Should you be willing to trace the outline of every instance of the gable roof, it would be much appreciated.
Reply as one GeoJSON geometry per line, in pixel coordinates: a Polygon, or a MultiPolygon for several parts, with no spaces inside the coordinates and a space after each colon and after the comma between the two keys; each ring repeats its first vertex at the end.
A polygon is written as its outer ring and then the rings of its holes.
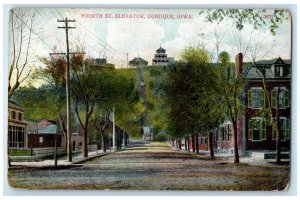
{"type": "MultiPolygon", "coordinates": [[[[291,63],[291,61],[289,60],[284,60],[279,57],[280,58],[277,58],[269,60],[261,60],[256,62],[256,64],[260,65],[261,67],[265,69],[267,79],[275,78],[274,67],[276,65],[283,65],[286,67],[290,67],[291,63]]],[[[254,63],[252,63],[249,68],[249,69],[243,72],[245,79],[261,79],[262,77],[261,73],[254,63]]],[[[290,77],[290,75],[287,76],[282,78],[291,78],[290,77]]],[[[281,78],[283,77],[279,77],[281,78]]]]}

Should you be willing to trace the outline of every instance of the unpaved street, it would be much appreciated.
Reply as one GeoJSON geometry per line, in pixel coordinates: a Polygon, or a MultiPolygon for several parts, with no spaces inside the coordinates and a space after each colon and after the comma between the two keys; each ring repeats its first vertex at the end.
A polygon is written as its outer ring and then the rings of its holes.
{"type": "Polygon", "coordinates": [[[77,166],[67,167],[55,169],[51,168],[41,168],[17,167],[9,170],[9,179],[11,186],[19,188],[32,189],[96,189],[103,190],[107,189],[114,190],[215,190],[245,190],[249,191],[264,190],[283,190],[286,185],[289,178],[289,166],[253,166],[246,164],[233,164],[226,158],[218,158],[211,160],[205,155],[199,156],[174,150],[164,143],[156,143],[146,144],[141,142],[137,142],[132,144],[124,150],[101,157],[77,166]]]}

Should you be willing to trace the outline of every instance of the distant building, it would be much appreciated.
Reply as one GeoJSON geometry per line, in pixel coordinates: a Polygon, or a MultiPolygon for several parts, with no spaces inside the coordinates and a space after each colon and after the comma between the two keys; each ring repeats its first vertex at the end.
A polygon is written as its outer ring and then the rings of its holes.
{"type": "Polygon", "coordinates": [[[175,62],[174,57],[167,57],[166,50],[161,47],[158,49],[157,49],[155,54],[154,55],[154,59],[152,59],[152,65],[167,65],[171,63],[175,62]]]}
{"type": "Polygon", "coordinates": [[[62,135],[58,135],[57,132],[57,126],[54,124],[49,124],[48,126],[38,129],[38,133],[36,134],[28,134],[28,147],[37,148],[51,147],[55,147],[55,144],[57,147],[61,147],[62,135]]]}
{"type": "Polygon", "coordinates": [[[146,67],[148,66],[148,61],[147,61],[140,57],[136,57],[130,61],[129,62],[129,66],[133,68],[146,67]]]}
{"type": "Polygon", "coordinates": [[[111,63],[107,63],[107,59],[105,58],[96,58],[94,59],[90,59],[91,64],[91,68],[95,70],[111,69],[111,70],[115,69],[115,65],[111,63]]]}
{"type": "Polygon", "coordinates": [[[8,104],[8,126],[9,124],[8,131],[8,139],[9,139],[8,143],[9,147],[14,148],[25,148],[27,147],[27,143],[26,132],[25,133],[27,123],[24,119],[24,114],[25,108],[24,108],[19,104],[15,101],[11,99],[9,99],[8,104]]]}

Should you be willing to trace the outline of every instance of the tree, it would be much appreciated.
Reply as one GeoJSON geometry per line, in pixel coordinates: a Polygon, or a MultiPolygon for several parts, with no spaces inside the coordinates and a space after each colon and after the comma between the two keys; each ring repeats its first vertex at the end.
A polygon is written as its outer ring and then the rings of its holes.
{"type": "Polygon", "coordinates": [[[167,129],[173,138],[185,137],[189,135],[192,135],[193,150],[199,153],[198,144],[198,134],[205,134],[218,123],[220,115],[214,115],[216,100],[213,96],[216,90],[215,85],[215,81],[217,77],[213,69],[209,63],[209,56],[204,50],[196,48],[187,48],[182,55],[182,61],[176,62],[175,65],[171,66],[166,79],[164,89],[166,97],[166,102],[168,106],[168,125],[167,129]]]}
{"type": "Polygon", "coordinates": [[[279,26],[279,24],[283,22],[283,20],[287,19],[287,15],[288,11],[287,10],[279,9],[274,9],[270,20],[270,16],[266,17],[267,11],[266,9],[206,9],[208,10],[203,10],[198,14],[203,15],[205,15],[205,19],[210,22],[215,22],[219,23],[223,21],[223,20],[230,17],[238,30],[242,30],[243,29],[245,24],[249,24],[253,26],[255,30],[259,28],[259,27],[268,26],[270,31],[274,35],[276,34],[276,30],[279,26]]]}
{"type": "Polygon", "coordinates": [[[94,115],[91,118],[96,128],[100,133],[102,143],[102,147],[105,152],[105,129],[107,128],[109,116],[115,106],[115,112],[117,124],[129,132],[136,133],[131,127],[139,127],[136,123],[138,120],[138,116],[139,112],[136,116],[135,114],[136,104],[139,100],[139,96],[135,88],[133,80],[121,71],[117,70],[112,70],[114,71],[109,72],[109,77],[102,88],[102,91],[98,91],[101,93],[101,98],[97,98],[94,115]]]}
{"type": "Polygon", "coordinates": [[[65,147],[67,151],[68,144],[66,124],[66,110],[65,106],[66,98],[65,88],[66,82],[65,77],[66,65],[66,61],[64,56],[56,55],[49,58],[45,57],[39,57],[40,62],[44,64],[44,67],[39,67],[32,73],[31,77],[33,80],[42,81],[44,85],[53,92],[48,94],[54,97],[49,96],[49,98],[53,98],[57,100],[52,102],[50,101],[47,107],[51,105],[55,108],[52,110],[56,112],[56,120],[58,119],[63,131],[65,139],[65,147]]]}
{"type": "Polygon", "coordinates": [[[34,62],[33,57],[34,50],[33,46],[35,42],[34,31],[38,30],[38,29],[35,23],[35,12],[33,12],[29,9],[13,9],[10,11],[9,26],[9,50],[10,48],[9,57],[9,64],[8,87],[8,98],[10,98],[19,86],[27,79],[31,72],[31,66],[28,66],[34,62]]]}
{"type": "Polygon", "coordinates": [[[117,69],[116,72],[116,80],[117,80],[114,84],[114,90],[113,88],[114,93],[119,95],[115,96],[115,101],[113,101],[115,108],[115,112],[116,124],[122,128],[124,133],[125,131],[135,136],[140,136],[140,132],[141,118],[143,112],[144,114],[145,109],[136,86],[136,74],[135,70],[130,71],[128,70],[117,69]]]}
{"type": "Polygon", "coordinates": [[[242,74],[235,70],[234,66],[230,65],[230,57],[228,53],[223,51],[219,56],[220,63],[217,68],[218,74],[219,75],[217,84],[221,87],[220,94],[220,100],[219,105],[222,105],[224,112],[231,123],[233,128],[234,153],[234,162],[239,163],[238,143],[237,138],[237,123],[241,116],[243,112],[243,108],[240,99],[244,87],[244,83],[243,79],[242,74]]]}
{"type": "MultiPolygon", "coordinates": [[[[201,15],[205,15],[206,20],[210,22],[214,22],[221,23],[224,19],[228,18],[232,19],[238,30],[242,30],[246,24],[252,25],[254,29],[258,29],[259,27],[263,27],[267,26],[272,34],[272,35],[276,35],[276,31],[279,26],[283,21],[283,20],[287,20],[290,15],[288,10],[278,9],[274,9],[272,15],[266,15],[267,10],[265,9],[212,9],[208,10],[204,10],[199,13],[201,15]]],[[[280,162],[280,137],[279,125],[278,117],[276,123],[272,117],[272,114],[270,114],[271,118],[271,122],[272,126],[276,126],[277,137],[278,141],[276,142],[277,150],[277,162],[280,162]]],[[[251,53],[252,59],[255,63],[254,55],[256,56],[258,48],[256,47],[261,47],[259,43],[253,47],[251,53]]],[[[264,71],[260,70],[263,80],[264,90],[266,94],[264,75],[264,71]]],[[[270,99],[266,99],[269,105],[269,113],[271,109],[270,105],[270,99]]],[[[249,40],[251,40],[251,35],[249,40]]],[[[247,47],[248,49],[248,44],[247,47]]]]}
{"type": "Polygon", "coordinates": [[[258,70],[261,76],[263,84],[264,96],[266,99],[267,104],[265,109],[262,110],[262,112],[267,114],[267,116],[269,123],[272,127],[272,132],[276,130],[276,163],[279,164],[281,163],[281,144],[282,136],[280,128],[280,111],[279,106],[280,108],[279,101],[279,97],[283,90],[280,86],[278,87],[270,93],[267,88],[267,83],[266,70],[265,65],[257,63],[254,59],[253,62],[255,66],[258,70]]]}
{"type": "MultiPolygon", "coordinates": [[[[193,68],[192,73],[196,74],[196,80],[193,86],[197,88],[195,94],[199,96],[197,100],[196,104],[194,108],[196,123],[196,128],[201,135],[208,135],[209,141],[209,145],[210,155],[212,159],[214,157],[213,153],[212,136],[213,135],[212,131],[224,118],[223,113],[219,111],[219,95],[220,89],[216,83],[218,75],[214,70],[213,65],[209,63],[209,59],[210,60],[206,51],[200,49],[188,48],[183,54],[183,59],[187,62],[191,63],[194,67],[193,68]]],[[[199,153],[198,146],[198,139],[194,143],[197,147],[197,153],[199,153]]],[[[198,138],[198,134],[196,134],[196,138],[198,138]]]]}
{"type": "Polygon", "coordinates": [[[87,159],[88,155],[88,145],[87,141],[88,135],[88,127],[89,121],[94,111],[95,106],[98,99],[102,97],[101,92],[105,86],[105,83],[109,77],[107,73],[106,74],[104,70],[100,71],[95,70],[92,66],[91,60],[87,59],[86,60],[82,54],[74,55],[71,59],[72,73],[70,82],[71,84],[71,95],[73,100],[75,112],[80,124],[82,131],[83,144],[82,145],[82,157],[87,159]]]}

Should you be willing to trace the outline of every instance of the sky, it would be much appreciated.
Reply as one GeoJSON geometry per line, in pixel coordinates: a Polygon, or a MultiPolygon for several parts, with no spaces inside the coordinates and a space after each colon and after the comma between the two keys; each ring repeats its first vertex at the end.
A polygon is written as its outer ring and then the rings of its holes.
{"type": "MultiPolygon", "coordinates": [[[[206,49],[209,53],[213,62],[216,61],[217,55],[215,33],[221,38],[219,52],[226,51],[231,55],[231,59],[234,60],[234,56],[240,51],[245,53],[245,61],[252,60],[250,49],[257,47],[261,50],[256,53],[257,59],[269,59],[281,56],[284,59],[290,59],[291,49],[291,25],[290,20],[285,20],[276,31],[276,36],[272,35],[266,26],[255,31],[251,25],[246,24],[244,30],[238,31],[233,23],[232,19],[226,19],[220,24],[207,22],[204,17],[199,15],[200,9],[112,9],[44,8],[38,8],[30,10],[36,13],[36,23],[40,30],[34,34],[38,35],[36,45],[32,53],[36,56],[48,56],[52,52],[66,52],[65,29],[56,28],[65,24],[56,21],[62,18],[76,19],[76,22],[72,22],[68,25],[76,27],[75,29],[69,29],[69,41],[70,51],[73,52],[83,49],[87,56],[95,58],[106,58],[109,63],[115,64],[117,68],[127,67],[127,61],[139,56],[146,59],[150,65],[154,56],[155,50],[162,46],[167,52],[168,56],[173,57],[178,61],[183,50],[189,46],[202,47],[206,49]]],[[[266,15],[271,14],[274,10],[268,10],[266,15]]]]}

